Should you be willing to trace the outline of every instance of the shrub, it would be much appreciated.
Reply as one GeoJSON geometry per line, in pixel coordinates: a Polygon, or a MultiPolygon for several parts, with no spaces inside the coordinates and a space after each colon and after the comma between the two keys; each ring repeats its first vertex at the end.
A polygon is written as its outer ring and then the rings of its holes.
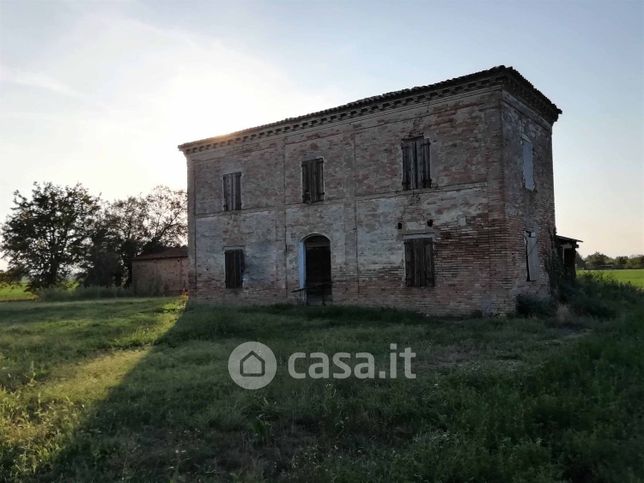
{"type": "Polygon", "coordinates": [[[531,295],[521,294],[517,298],[517,304],[516,309],[518,314],[525,317],[535,316],[536,317],[549,317],[555,315],[557,310],[557,305],[554,299],[550,297],[539,297],[531,295]]]}

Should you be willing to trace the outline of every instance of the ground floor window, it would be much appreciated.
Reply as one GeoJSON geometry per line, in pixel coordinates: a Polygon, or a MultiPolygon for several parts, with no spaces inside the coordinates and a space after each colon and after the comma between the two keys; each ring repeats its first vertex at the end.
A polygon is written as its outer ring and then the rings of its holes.
{"type": "Polygon", "coordinates": [[[532,281],[536,280],[538,269],[538,249],[536,233],[532,231],[525,231],[524,235],[525,241],[526,271],[527,269],[527,281],[532,281]]]}
{"type": "Polygon", "coordinates": [[[419,287],[434,286],[435,282],[434,267],[434,259],[433,240],[430,238],[421,238],[417,239],[405,240],[405,268],[406,286],[411,287],[419,287]]]}
{"type": "Polygon", "coordinates": [[[243,279],[244,267],[244,253],[242,249],[225,250],[225,288],[241,288],[243,279]]]}

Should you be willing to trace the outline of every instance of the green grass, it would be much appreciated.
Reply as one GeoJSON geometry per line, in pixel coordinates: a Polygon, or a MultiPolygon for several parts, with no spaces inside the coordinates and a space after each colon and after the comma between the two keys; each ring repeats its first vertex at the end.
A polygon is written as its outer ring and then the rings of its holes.
{"type": "Polygon", "coordinates": [[[578,270],[578,274],[584,274],[589,273],[622,283],[627,283],[639,288],[644,289],[644,269],[622,269],[618,270],[578,270]]]}
{"type": "Polygon", "coordinates": [[[26,290],[26,286],[21,284],[22,285],[0,285],[0,302],[5,301],[35,300],[36,296],[26,290]]]}
{"type": "Polygon", "coordinates": [[[180,299],[124,299],[70,302],[28,302],[0,304],[0,480],[125,481],[276,481],[641,481],[644,426],[644,303],[631,294],[623,301],[615,291],[610,302],[621,308],[618,319],[604,320],[560,314],[558,318],[440,320],[393,310],[283,306],[239,308],[193,305],[186,309],[180,299]],[[391,341],[416,351],[415,380],[293,380],[283,370],[292,351],[372,351],[379,364],[386,365],[391,341]],[[227,356],[236,345],[247,340],[261,340],[274,350],[280,368],[274,381],[264,389],[249,392],[234,385],[227,373],[227,356]]]}

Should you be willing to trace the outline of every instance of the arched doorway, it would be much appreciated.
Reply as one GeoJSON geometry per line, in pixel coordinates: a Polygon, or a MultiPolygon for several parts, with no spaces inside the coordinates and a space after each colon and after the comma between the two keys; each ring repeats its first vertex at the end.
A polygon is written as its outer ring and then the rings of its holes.
{"type": "Polygon", "coordinates": [[[310,235],[303,240],[303,257],[302,257],[304,281],[304,287],[306,291],[306,304],[324,304],[331,300],[332,291],[331,280],[331,269],[330,242],[328,238],[322,235],[310,235]]]}

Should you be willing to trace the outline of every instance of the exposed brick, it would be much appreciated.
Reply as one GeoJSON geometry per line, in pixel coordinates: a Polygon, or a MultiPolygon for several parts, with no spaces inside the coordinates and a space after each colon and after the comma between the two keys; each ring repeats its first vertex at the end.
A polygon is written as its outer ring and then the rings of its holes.
{"type": "Polygon", "coordinates": [[[223,303],[267,303],[300,301],[299,243],[309,234],[322,234],[330,239],[334,303],[403,307],[436,314],[495,313],[512,311],[518,293],[547,294],[549,285],[545,266],[555,231],[551,131],[553,119],[504,86],[492,86],[416,101],[352,116],[337,115],[337,119],[294,130],[280,128],[280,132],[237,143],[208,141],[207,149],[198,150],[192,142],[185,151],[188,164],[190,295],[223,303]],[[405,287],[404,238],[424,233],[435,240],[435,287],[421,288],[405,287]],[[402,191],[401,139],[421,135],[431,140],[431,189],[402,191]],[[301,161],[323,156],[324,162],[325,201],[309,205],[302,203],[301,161]],[[247,258],[243,289],[224,289],[224,248],[243,247],[247,258]],[[242,171],[242,211],[223,212],[222,175],[235,171],[242,171]],[[524,230],[537,231],[540,266],[536,281],[526,282],[524,230]],[[533,143],[536,190],[530,192],[522,186],[521,135],[528,136],[533,143]]]}

